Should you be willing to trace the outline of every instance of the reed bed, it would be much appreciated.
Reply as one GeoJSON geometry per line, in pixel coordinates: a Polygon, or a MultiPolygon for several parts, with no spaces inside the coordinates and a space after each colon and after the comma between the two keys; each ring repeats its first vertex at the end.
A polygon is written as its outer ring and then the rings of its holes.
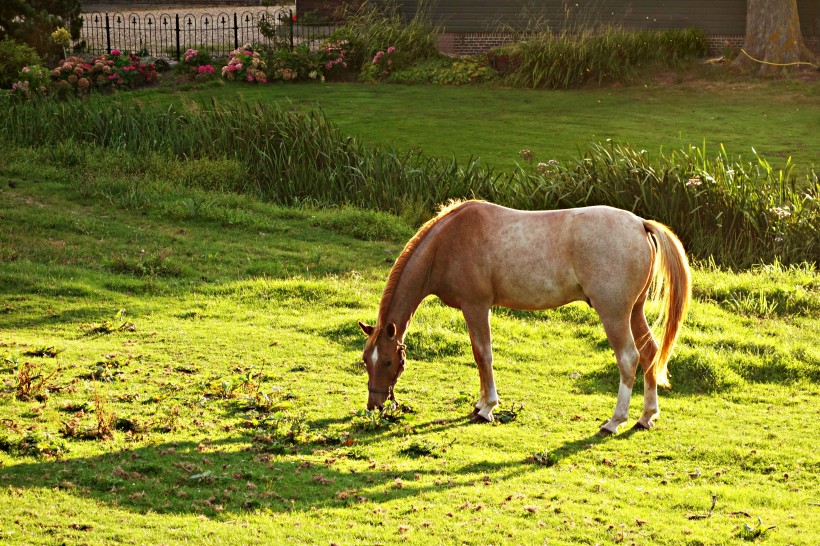
{"type": "Polygon", "coordinates": [[[481,167],[476,159],[465,163],[368,145],[345,135],[320,112],[295,111],[262,104],[187,104],[184,108],[159,110],[135,104],[99,105],[92,101],[74,102],[41,101],[6,105],[0,128],[9,145],[51,149],[51,160],[60,163],[68,158],[80,168],[98,169],[99,154],[81,150],[115,149],[118,157],[125,155],[137,166],[158,156],[167,162],[166,177],[191,184],[208,177],[202,167],[210,165],[229,175],[210,177],[219,190],[248,193],[283,205],[352,206],[395,213],[416,223],[430,216],[437,205],[451,198],[482,198],[521,209],[550,209],[602,204],[623,208],[666,223],[678,233],[693,256],[733,267],[744,267],[761,261],[785,263],[820,262],[820,185],[815,171],[799,181],[790,162],[776,170],[763,157],[750,164],[735,160],[722,148],[711,156],[704,146],[682,149],[653,157],[645,151],[612,143],[594,144],[582,157],[567,163],[523,162],[515,172],[499,172],[481,167]]]}
{"type": "Polygon", "coordinates": [[[660,64],[669,67],[679,67],[686,59],[705,55],[707,50],[706,38],[702,31],[695,29],[681,29],[636,31],[615,27],[571,27],[558,31],[545,30],[521,37],[520,41],[501,49],[500,53],[509,56],[513,68],[507,76],[506,83],[518,87],[566,89],[592,84],[602,85],[616,82],[625,83],[633,79],[639,68],[660,64]]]}

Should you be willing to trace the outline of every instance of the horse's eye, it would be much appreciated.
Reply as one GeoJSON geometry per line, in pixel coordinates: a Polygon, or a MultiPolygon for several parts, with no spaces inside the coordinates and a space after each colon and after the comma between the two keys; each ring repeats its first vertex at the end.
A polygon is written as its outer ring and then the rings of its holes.
{"type": "Polygon", "coordinates": [[[384,361],[383,364],[386,367],[390,367],[392,363],[392,361],[388,360],[386,361],[384,361]]]}

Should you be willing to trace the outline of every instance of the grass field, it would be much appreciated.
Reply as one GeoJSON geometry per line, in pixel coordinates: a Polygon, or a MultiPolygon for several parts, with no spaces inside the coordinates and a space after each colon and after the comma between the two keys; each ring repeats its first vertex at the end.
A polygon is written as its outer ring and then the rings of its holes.
{"type": "MultiPolygon", "coordinates": [[[[251,544],[611,544],[820,544],[820,467],[813,425],[820,413],[820,277],[814,267],[768,264],[735,273],[700,262],[694,270],[695,301],[670,366],[673,389],[661,394],[661,417],[654,431],[597,437],[598,427],[612,414],[619,380],[615,361],[595,313],[580,303],[538,314],[496,309],[493,320],[496,377],[502,402],[494,425],[470,425],[467,417],[478,394],[478,376],[460,314],[432,298],[421,306],[408,332],[408,366],[396,389],[401,407],[385,414],[365,412],[366,376],[360,361],[363,337],[355,321],[373,322],[388,268],[414,229],[395,216],[353,209],[280,208],[247,197],[182,187],[178,166],[138,173],[115,169],[111,155],[100,160],[111,172],[43,150],[21,149],[8,142],[0,166],[0,539],[7,544],[251,544]]],[[[420,93],[419,116],[433,110],[434,92],[394,86],[270,86],[241,93],[303,93],[299,107],[318,101],[333,118],[329,105],[349,100],[362,108],[371,102],[384,108],[420,93]]],[[[788,131],[772,124],[772,140],[786,153],[816,164],[816,136],[806,115],[790,119],[800,142],[789,145],[788,131]]],[[[377,141],[401,138],[402,129],[338,116],[345,128],[377,141]]],[[[421,145],[407,128],[403,146],[423,145],[431,154],[469,153],[468,139],[451,137],[461,150],[444,147],[445,138],[421,145]]],[[[510,91],[565,105],[597,92],[532,94],[510,91]]],[[[751,105],[731,117],[745,135],[757,124],[751,105]]],[[[666,143],[657,121],[646,125],[647,147],[666,143]]],[[[770,145],[766,135],[737,139],[739,149],[770,145]]],[[[190,96],[140,94],[142,101],[181,100],[190,96]]],[[[626,103],[641,90],[609,91],[626,103]]],[[[801,89],[794,94],[803,105],[815,91],[801,89]]],[[[508,93],[475,88],[466,97],[508,93]]],[[[638,393],[632,403],[632,422],[642,404],[638,393]]],[[[692,125],[697,142],[712,137],[692,125]]],[[[524,143],[496,156],[501,163],[524,143]]],[[[456,104],[457,90],[440,90],[456,104]]],[[[601,127],[616,116],[602,111],[601,127]]],[[[613,136],[628,132],[615,123],[613,136]]],[[[777,84],[760,93],[776,95],[777,84]]],[[[514,140],[498,132],[496,141],[514,140]]]]}
{"type": "Polygon", "coordinates": [[[652,85],[615,89],[587,89],[573,92],[509,89],[501,91],[491,86],[464,87],[357,84],[327,85],[208,86],[192,88],[184,93],[147,91],[134,94],[142,101],[166,105],[183,100],[234,101],[238,95],[250,101],[289,103],[298,108],[321,108],[344,132],[362,137],[366,142],[422,151],[431,156],[457,157],[462,163],[472,157],[480,158],[484,165],[507,170],[522,162],[519,150],[531,149],[539,161],[574,159],[592,143],[610,139],[648,150],[651,154],[704,143],[716,154],[721,143],[731,155],[754,161],[752,148],[778,168],[791,155],[801,175],[820,164],[820,135],[815,127],[820,123],[820,85],[789,81],[759,84],[718,80],[677,85],[652,85]]]}
{"type": "Polygon", "coordinates": [[[809,423],[818,415],[818,278],[815,271],[774,268],[739,274],[699,269],[695,276],[697,300],[671,368],[674,390],[661,396],[662,418],[654,432],[601,439],[594,434],[613,408],[618,374],[596,316],[582,305],[542,314],[498,311],[494,319],[497,377],[508,424],[470,426],[465,419],[479,386],[461,316],[432,300],[422,307],[410,329],[408,370],[399,385],[399,396],[415,413],[398,412],[393,423],[363,412],[366,378],[358,362],[362,343],[355,320],[373,321],[384,277],[406,234],[396,223],[393,241],[365,242],[345,235],[371,213],[279,209],[246,199],[167,187],[166,200],[123,209],[124,187],[81,188],[82,173],[4,161],[4,175],[17,186],[0,191],[2,259],[0,317],[3,392],[0,466],[1,531],[5,543],[245,543],[253,541],[311,543],[539,543],[543,542],[732,543],[761,517],[769,544],[810,544],[818,542],[818,461],[809,423]]]}

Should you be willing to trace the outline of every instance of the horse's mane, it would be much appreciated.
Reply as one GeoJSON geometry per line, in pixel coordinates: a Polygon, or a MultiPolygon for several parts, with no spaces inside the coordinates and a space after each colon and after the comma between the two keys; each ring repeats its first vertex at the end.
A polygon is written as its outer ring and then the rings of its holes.
{"type": "Polygon", "coordinates": [[[391,304],[393,295],[401,277],[404,269],[414,252],[432,229],[441,221],[463,206],[478,200],[451,200],[441,206],[437,215],[425,223],[410,240],[406,245],[396,261],[390,272],[381,300],[378,314],[379,322],[378,326],[382,326],[381,324],[382,318],[386,316],[391,304]]]}

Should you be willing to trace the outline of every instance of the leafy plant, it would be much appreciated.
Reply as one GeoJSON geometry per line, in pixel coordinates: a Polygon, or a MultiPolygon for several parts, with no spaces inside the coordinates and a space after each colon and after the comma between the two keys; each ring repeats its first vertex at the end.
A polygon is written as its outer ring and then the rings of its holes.
{"type": "Polygon", "coordinates": [[[0,41],[0,88],[6,89],[11,87],[18,79],[20,71],[26,66],[30,67],[40,65],[42,61],[36,51],[31,47],[25,44],[15,41],[7,36],[0,41]]]}
{"type": "Polygon", "coordinates": [[[754,541],[759,538],[763,538],[768,531],[778,527],[775,525],[764,527],[762,520],[759,516],[757,519],[757,525],[751,525],[745,522],[738,532],[738,537],[747,541],[754,541]]]}

